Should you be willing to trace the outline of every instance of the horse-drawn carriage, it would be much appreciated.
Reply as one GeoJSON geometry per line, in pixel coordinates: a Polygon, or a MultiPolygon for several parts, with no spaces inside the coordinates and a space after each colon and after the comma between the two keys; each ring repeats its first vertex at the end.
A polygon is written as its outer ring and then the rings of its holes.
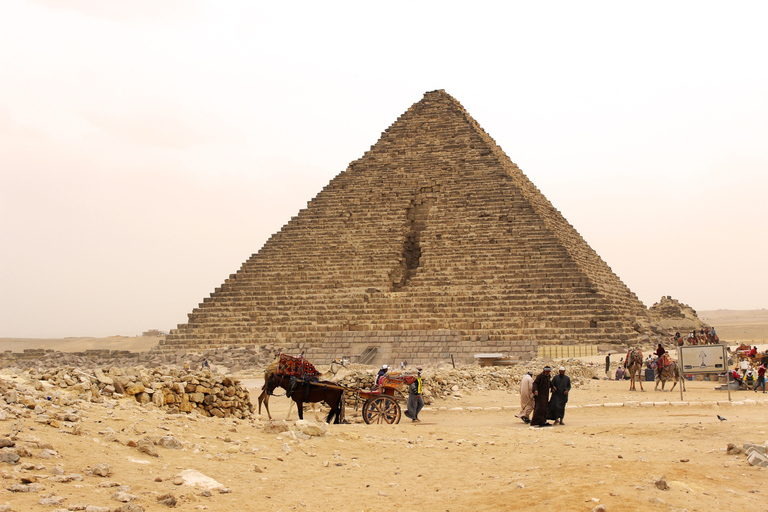
{"type": "Polygon", "coordinates": [[[357,389],[358,400],[355,407],[355,411],[360,400],[364,400],[362,407],[362,414],[365,424],[378,423],[398,424],[401,418],[401,410],[398,401],[404,400],[403,389],[414,382],[416,377],[411,375],[397,374],[385,374],[377,385],[370,390],[357,389]]]}
{"type": "MultiPolygon", "coordinates": [[[[303,403],[325,402],[331,409],[327,418],[329,422],[335,418],[336,423],[344,422],[344,393],[355,394],[355,411],[362,402],[362,416],[366,424],[378,423],[397,424],[401,418],[401,410],[399,402],[405,400],[404,389],[416,380],[416,376],[404,374],[386,374],[371,389],[353,388],[341,385],[333,381],[322,379],[323,375],[302,356],[295,357],[280,353],[275,362],[269,366],[265,372],[265,383],[259,398],[259,409],[264,401],[269,416],[268,396],[272,394],[275,388],[280,387],[286,390],[286,396],[293,399],[298,408],[300,418],[303,419],[303,403]]],[[[343,363],[337,360],[332,363],[330,373],[335,374],[343,363]]]]}

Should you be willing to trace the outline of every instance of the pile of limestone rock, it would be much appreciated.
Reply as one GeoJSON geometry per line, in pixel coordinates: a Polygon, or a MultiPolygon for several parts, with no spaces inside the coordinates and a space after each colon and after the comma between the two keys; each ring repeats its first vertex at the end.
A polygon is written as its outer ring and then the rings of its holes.
{"type": "Polygon", "coordinates": [[[199,413],[204,416],[248,418],[253,410],[248,390],[237,380],[207,371],[188,372],[174,368],[160,367],[149,370],[144,368],[121,368],[114,366],[107,369],[78,369],[70,367],[46,370],[40,369],[28,369],[21,374],[35,390],[54,396],[56,391],[65,391],[83,400],[97,402],[105,397],[116,398],[132,398],[141,404],[153,403],[157,407],[168,408],[170,412],[199,413]]]}
{"type": "MultiPolygon", "coordinates": [[[[653,304],[648,310],[649,316],[657,327],[659,327],[667,336],[671,336],[676,332],[680,332],[685,335],[692,330],[700,331],[711,326],[699,319],[696,311],[688,305],[680,302],[670,296],[663,296],[659,302],[653,304]]],[[[659,340],[663,343],[668,340],[659,340]]]]}
{"type": "MultiPolygon", "coordinates": [[[[490,367],[471,366],[458,369],[439,369],[435,370],[427,369],[423,374],[425,381],[425,387],[434,396],[443,397],[452,395],[458,392],[481,392],[485,390],[518,390],[523,376],[529,371],[535,376],[541,373],[546,365],[544,361],[534,361],[524,365],[522,364],[508,366],[490,367]]],[[[599,367],[574,359],[549,364],[553,368],[552,376],[556,375],[560,366],[564,367],[574,387],[582,385],[587,381],[598,376],[599,367]]]]}
{"type": "Polygon", "coordinates": [[[272,362],[281,349],[275,345],[254,345],[243,347],[225,347],[197,352],[188,352],[184,350],[173,352],[160,352],[156,351],[138,352],[107,350],[89,350],[82,352],[70,353],[51,350],[31,349],[18,353],[8,351],[0,353],[0,367],[12,367],[21,369],[43,367],[47,368],[64,367],[73,367],[91,369],[107,367],[126,367],[142,366],[149,368],[161,366],[171,366],[181,369],[186,366],[192,369],[200,369],[205,360],[215,368],[219,368],[224,373],[235,373],[244,369],[260,369],[272,362]]]}
{"type": "MultiPolygon", "coordinates": [[[[37,423],[48,424],[56,428],[74,428],[70,433],[78,433],[77,423],[83,419],[78,404],[84,403],[75,395],[70,395],[49,389],[45,390],[36,389],[35,383],[27,380],[23,383],[0,379],[0,421],[31,419],[37,423]]],[[[17,450],[6,450],[4,446],[0,458],[0,462],[15,462],[19,459],[9,452],[15,451],[17,455],[25,456],[17,450]]],[[[23,427],[23,423],[15,422],[10,425],[12,434],[20,431],[23,427]]]]}
{"type": "Polygon", "coordinates": [[[733,443],[728,443],[726,450],[728,455],[737,455],[744,454],[749,464],[753,466],[768,467],[768,459],[767,452],[768,442],[763,444],[745,443],[740,447],[733,443]]]}
{"type": "MultiPolygon", "coordinates": [[[[527,364],[520,364],[500,367],[471,365],[458,368],[446,367],[425,367],[422,372],[423,382],[423,390],[425,398],[441,398],[463,393],[481,392],[485,390],[518,390],[523,376],[529,371],[535,376],[542,372],[546,364],[542,361],[534,361],[527,364]]],[[[374,385],[377,369],[359,365],[349,365],[340,371],[333,380],[346,387],[354,389],[370,389],[374,385]]],[[[557,362],[548,362],[553,369],[552,376],[556,374],[560,365],[566,368],[566,374],[571,378],[572,386],[577,387],[599,376],[601,370],[598,366],[575,359],[570,359],[557,362]]],[[[406,368],[403,372],[393,371],[394,375],[402,373],[415,375],[416,369],[406,368]]],[[[407,389],[403,386],[402,393],[407,395],[407,389]]],[[[354,395],[349,395],[348,399],[354,399],[354,395]]]]}

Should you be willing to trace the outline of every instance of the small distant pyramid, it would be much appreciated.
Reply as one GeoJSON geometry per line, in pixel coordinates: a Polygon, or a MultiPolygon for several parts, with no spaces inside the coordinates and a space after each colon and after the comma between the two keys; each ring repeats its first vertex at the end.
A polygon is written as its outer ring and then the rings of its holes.
{"type": "Polygon", "coordinates": [[[679,332],[684,335],[693,330],[700,331],[712,327],[699,318],[696,311],[688,305],[680,302],[670,296],[662,296],[659,302],[655,303],[648,309],[648,313],[651,320],[657,327],[663,329],[669,334],[675,332],[679,332]]]}
{"type": "Polygon", "coordinates": [[[414,362],[455,353],[503,352],[521,344],[582,344],[631,343],[640,340],[638,317],[646,319],[648,310],[453,97],[440,90],[429,92],[395,121],[372,148],[335,178],[235,273],[161,342],[161,348],[209,348],[225,345],[275,344],[317,349],[322,356],[356,348],[346,342],[368,334],[366,344],[389,344],[388,355],[414,362]]]}

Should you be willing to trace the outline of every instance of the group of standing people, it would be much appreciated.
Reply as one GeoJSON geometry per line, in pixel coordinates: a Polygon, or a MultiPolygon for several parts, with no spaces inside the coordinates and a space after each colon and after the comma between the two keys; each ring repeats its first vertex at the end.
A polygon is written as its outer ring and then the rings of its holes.
{"type": "Polygon", "coordinates": [[[522,378],[520,391],[521,403],[521,410],[516,416],[524,422],[533,426],[551,426],[555,424],[563,425],[564,412],[571,386],[570,378],[565,375],[565,368],[561,366],[555,378],[550,378],[552,368],[546,365],[542,372],[534,379],[530,371],[522,378]],[[554,420],[554,423],[549,423],[548,420],[554,420]]]}

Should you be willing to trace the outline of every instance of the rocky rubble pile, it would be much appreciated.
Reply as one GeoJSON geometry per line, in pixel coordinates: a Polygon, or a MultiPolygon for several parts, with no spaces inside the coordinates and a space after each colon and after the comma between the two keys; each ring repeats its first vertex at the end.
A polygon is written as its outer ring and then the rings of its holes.
{"type": "Polygon", "coordinates": [[[269,344],[268,345],[241,347],[226,347],[198,352],[188,352],[184,350],[163,353],[155,351],[134,353],[127,351],[93,350],[75,353],[69,353],[50,350],[26,350],[21,353],[6,352],[0,353],[0,367],[15,367],[20,369],[33,368],[51,368],[72,367],[92,369],[110,366],[125,368],[139,366],[150,368],[161,366],[170,366],[182,369],[186,365],[191,369],[199,369],[205,359],[215,368],[220,368],[223,373],[235,373],[243,369],[261,369],[271,363],[280,351],[280,347],[269,344]]]}
{"type": "Polygon", "coordinates": [[[670,296],[663,296],[660,301],[652,305],[648,310],[649,316],[662,329],[668,337],[678,331],[684,334],[694,329],[698,331],[711,327],[707,324],[698,318],[696,311],[688,305],[680,302],[670,296]]]}
{"type": "MultiPolygon", "coordinates": [[[[131,493],[131,487],[109,480],[119,470],[105,461],[91,464],[76,472],[66,471],[65,464],[72,462],[50,443],[41,440],[31,433],[43,423],[63,433],[79,436],[93,435],[96,442],[100,439],[133,448],[149,456],[159,457],[158,447],[170,450],[199,450],[198,445],[183,441],[171,435],[144,435],[139,439],[125,438],[108,426],[97,432],[89,432],[82,426],[96,407],[127,410],[138,405],[108,399],[99,404],[88,403],[74,394],[56,392],[52,395],[27,384],[0,379],[0,421],[9,422],[9,431],[0,433],[0,476],[8,495],[30,494],[37,504],[50,507],[67,507],[54,509],[62,511],[83,510],[91,512],[143,512],[146,508],[135,503],[141,496],[131,493]],[[110,491],[88,498],[81,494],[81,501],[65,503],[72,495],[65,486],[73,481],[76,488],[93,487],[110,491]],[[112,507],[95,505],[93,501],[103,504],[112,503],[112,507]],[[35,421],[31,426],[26,419],[35,421]]],[[[178,502],[171,493],[155,494],[157,503],[172,507],[178,502]]],[[[137,423],[132,426],[130,434],[139,435],[146,434],[147,428],[137,423]]],[[[0,504],[0,511],[28,510],[0,504]]],[[[169,418],[187,417],[186,415],[163,415],[169,418]]],[[[183,482],[180,477],[173,483],[180,486],[183,482]]],[[[232,492],[222,486],[220,493],[232,492]]],[[[157,477],[154,482],[162,482],[162,478],[157,477]]],[[[119,433],[127,434],[125,428],[119,433]]]]}
{"type": "MultiPolygon", "coordinates": [[[[542,372],[546,364],[542,361],[534,361],[524,364],[501,367],[486,367],[474,366],[452,369],[424,370],[423,375],[425,382],[425,387],[434,396],[445,397],[453,395],[458,392],[480,392],[484,390],[518,390],[523,376],[530,370],[534,377],[542,372]]],[[[599,367],[574,359],[553,363],[549,363],[553,370],[552,376],[556,374],[559,366],[565,367],[566,373],[570,378],[573,386],[578,386],[593,378],[598,377],[599,367]]]]}
{"type": "MultiPolygon", "coordinates": [[[[522,378],[529,370],[535,376],[542,372],[546,364],[542,361],[533,361],[528,363],[499,367],[488,367],[475,365],[465,366],[459,368],[427,367],[422,372],[425,402],[429,402],[431,398],[441,398],[463,393],[480,392],[484,390],[518,390],[522,378]]],[[[334,380],[344,386],[356,389],[372,389],[378,369],[360,365],[349,365],[337,374],[334,380]]],[[[593,378],[598,378],[600,370],[598,366],[575,359],[570,359],[548,364],[553,367],[553,376],[559,366],[564,366],[573,386],[578,386],[593,378]]],[[[416,369],[406,369],[404,373],[415,375],[416,369]]],[[[355,398],[353,392],[347,398],[347,403],[355,398]]],[[[402,393],[407,396],[407,389],[403,386],[402,393]]]]}
{"type": "Polygon", "coordinates": [[[173,368],[161,367],[152,369],[111,367],[107,369],[84,370],[68,367],[54,370],[27,370],[22,373],[31,388],[44,394],[47,399],[60,398],[62,390],[82,400],[99,402],[104,396],[114,398],[131,397],[141,404],[153,403],[157,407],[166,407],[171,412],[197,412],[204,416],[248,418],[253,410],[248,390],[237,380],[207,371],[187,372],[173,368]]]}
{"type": "Polygon", "coordinates": [[[765,444],[744,443],[741,448],[737,445],[733,443],[728,443],[726,450],[727,455],[737,455],[744,454],[746,457],[749,464],[753,466],[768,467],[768,453],[767,455],[768,442],[764,443],[765,444]]]}

